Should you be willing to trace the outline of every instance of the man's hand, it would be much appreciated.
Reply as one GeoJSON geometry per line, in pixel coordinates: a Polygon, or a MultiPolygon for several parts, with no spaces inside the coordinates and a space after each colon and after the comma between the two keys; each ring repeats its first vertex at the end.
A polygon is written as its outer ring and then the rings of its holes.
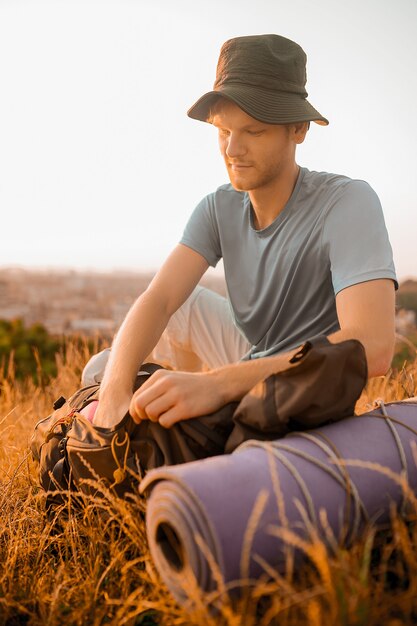
{"type": "Polygon", "coordinates": [[[200,373],[193,373],[162,370],[158,370],[136,391],[130,403],[129,411],[134,420],[139,423],[144,419],[149,419],[167,428],[179,421],[211,413],[224,405],[226,401],[214,372],[200,373]]]}

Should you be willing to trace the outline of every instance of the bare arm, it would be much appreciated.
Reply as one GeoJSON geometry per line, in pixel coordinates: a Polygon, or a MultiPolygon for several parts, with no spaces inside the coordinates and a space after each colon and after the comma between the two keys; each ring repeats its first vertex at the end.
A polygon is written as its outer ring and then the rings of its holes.
{"type": "Polygon", "coordinates": [[[94,418],[94,424],[102,426],[111,426],[117,423],[127,411],[133,392],[133,384],[140,365],[157,343],[171,316],[189,296],[208,267],[207,261],[199,254],[186,246],[178,244],[167,259],[146,290],[136,301],[128,313],[115,338],[100,390],[100,402],[94,418]]]}
{"type": "MultiPolygon", "coordinates": [[[[138,421],[147,417],[168,427],[178,421],[211,412],[228,402],[241,399],[256,383],[270,375],[287,367],[289,357],[296,352],[298,348],[288,353],[224,366],[206,373],[158,372],[151,377],[135,395],[130,406],[130,413],[138,421]]],[[[391,280],[381,279],[358,284],[345,289],[336,296],[337,312],[341,329],[328,337],[331,342],[337,343],[347,339],[356,338],[364,345],[367,359],[369,376],[383,375],[388,368],[392,358],[394,343],[394,286],[391,280]]]]}
{"type": "Polygon", "coordinates": [[[368,366],[368,376],[371,377],[384,375],[390,366],[394,351],[395,335],[395,293],[393,280],[379,279],[354,285],[341,291],[336,298],[337,313],[341,330],[329,336],[329,340],[335,343],[352,338],[357,338],[364,345],[366,353],[368,366]]]}

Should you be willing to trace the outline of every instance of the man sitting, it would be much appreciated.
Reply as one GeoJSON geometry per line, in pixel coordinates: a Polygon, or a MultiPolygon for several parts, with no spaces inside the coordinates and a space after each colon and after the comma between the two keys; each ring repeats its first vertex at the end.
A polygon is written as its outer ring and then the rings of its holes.
{"type": "Polygon", "coordinates": [[[311,171],[295,163],[296,146],[304,141],[311,120],[324,126],[329,123],[306,101],[306,56],[299,45],[276,34],[235,38],[226,42],[221,49],[214,89],[201,97],[188,112],[188,116],[210,123],[218,129],[220,150],[231,182],[204,198],[193,212],[179,242],[143,294],[134,303],[115,338],[112,349],[95,356],[84,369],[83,383],[102,381],[99,405],[93,421],[96,425],[114,427],[128,410],[136,422],[149,418],[167,428],[181,420],[208,414],[229,402],[243,397],[257,382],[286,367],[288,360],[304,341],[325,334],[332,343],[356,337],[365,347],[369,376],[383,375],[390,365],[394,343],[394,289],[396,282],[391,250],[378,197],[367,183],[339,175],[311,171]],[[224,262],[228,299],[196,286],[210,264],[213,268],[222,257],[224,262]],[[132,389],[137,370],[153,350],[153,358],[175,369],[156,371],[134,395],[132,389]]]}

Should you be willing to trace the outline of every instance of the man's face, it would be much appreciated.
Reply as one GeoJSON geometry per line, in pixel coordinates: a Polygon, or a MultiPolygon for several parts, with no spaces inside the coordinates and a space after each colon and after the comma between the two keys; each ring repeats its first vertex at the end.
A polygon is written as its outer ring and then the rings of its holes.
{"type": "Polygon", "coordinates": [[[260,122],[248,115],[233,102],[226,100],[222,100],[217,105],[211,121],[218,130],[220,150],[225,162],[231,183],[235,189],[242,191],[250,191],[271,186],[281,177],[287,168],[294,164],[296,140],[294,140],[294,128],[289,125],[274,125],[260,122]]]}

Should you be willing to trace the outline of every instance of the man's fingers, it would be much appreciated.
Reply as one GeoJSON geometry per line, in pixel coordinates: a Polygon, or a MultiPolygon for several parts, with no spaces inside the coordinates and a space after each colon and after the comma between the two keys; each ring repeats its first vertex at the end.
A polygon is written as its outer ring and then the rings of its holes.
{"type": "Polygon", "coordinates": [[[146,405],[145,410],[147,415],[150,420],[154,421],[158,421],[159,417],[163,414],[170,410],[175,404],[172,394],[166,393],[155,400],[146,405]]]}
{"type": "Polygon", "coordinates": [[[133,395],[133,399],[139,408],[144,409],[152,402],[169,390],[169,381],[165,378],[156,377],[157,371],[153,376],[146,381],[133,395]]]}
{"type": "Polygon", "coordinates": [[[132,398],[130,412],[133,418],[148,419],[155,422],[158,421],[159,416],[169,410],[175,403],[175,392],[171,389],[166,390],[163,384],[156,384],[142,393],[142,389],[138,390],[132,398]]]}
{"type": "Polygon", "coordinates": [[[148,417],[145,411],[136,406],[134,399],[133,397],[132,399],[129,406],[129,413],[135,422],[139,424],[142,420],[148,419],[148,417]]]}
{"type": "Polygon", "coordinates": [[[202,385],[202,380],[198,373],[168,372],[159,369],[141,388],[136,391],[130,404],[130,412],[134,420],[148,419],[154,422],[158,421],[163,427],[169,428],[178,421],[209,412],[212,402],[211,394],[206,385],[202,385]],[[209,398],[209,402],[207,407],[207,394],[209,398]],[[198,406],[202,405],[200,412],[198,406]]]}
{"type": "Polygon", "coordinates": [[[159,420],[159,424],[165,428],[169,428],[171,427],[176,423],[181,420],[181,418],[178,414],[178,412],[175,407],[173,407],[161,416],[159,420]]]}
{"type": "Polygon", "coordinates": [[[143,420],[150,419],[145,409],[141,404],[137,402],[136,393],[132,398],[129,407],[129,412],[135,422],[139,423],[143,420]]]}

